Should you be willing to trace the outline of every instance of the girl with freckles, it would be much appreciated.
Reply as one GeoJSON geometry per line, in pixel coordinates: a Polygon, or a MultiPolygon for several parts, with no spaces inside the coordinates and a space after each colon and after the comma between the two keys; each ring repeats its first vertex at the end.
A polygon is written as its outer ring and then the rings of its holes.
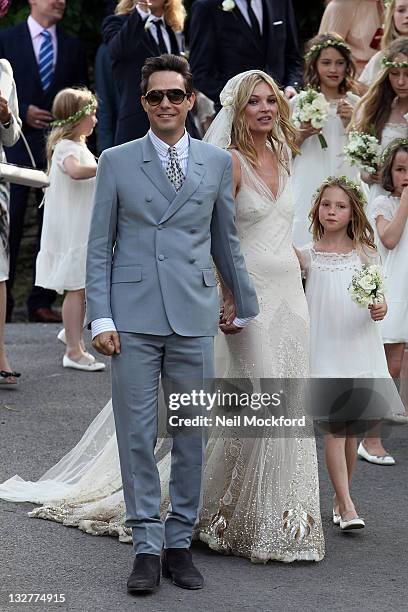
{"type": "MultiPolygon", "coordinates": [[[[302,124],[297,137],[297,143],[301,153],[295,157],[293,164],[294,213],[293,231],[293,242],[296,247],[302,247],[309,243],[311,238],[309,215],[312,203],[312,197],[317,188],[327,176],[337,176],[344,175],[353,180],[357,180],[357,169],[349,164],[342,152],[347,140],[346,130],[359,97],[352,92],[356,88],[355,71],[350,48],[341,37],[334,33],[320,34],[309,41],[305,58],[305,69],[304,78],[305,86],[319,90],[324,96],[329,104],[329,110],[323,129],[315,129],[309,121],[302,124]],[[322,133],[329,147],[323,150],[317,136],[322,133]]],[[[295,96],[290,103],[293,111],[296,110],[299,97],[295,96]]]]}

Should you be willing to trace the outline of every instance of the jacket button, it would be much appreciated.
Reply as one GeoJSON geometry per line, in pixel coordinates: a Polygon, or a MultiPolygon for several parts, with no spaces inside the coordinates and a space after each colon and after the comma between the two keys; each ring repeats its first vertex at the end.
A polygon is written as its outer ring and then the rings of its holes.
{"type": "Polygon", "coordinates": [[[161,253],[158,257],[159,261],[163,261],[165,258],[166,257],[162,254],[161,253]]]}
{"type": "Polygon", "coordinates": [[[163,226],[162,225],[158,225],[157,229],[160,230],[164,229],[163,228],[163,226]]]}
{"type": "Polygon", "coordinates": [[[196,204],[201,205],[202,204],[202,200],[198,200],[197,199],[196,204]]]}
{"type": "Polygon", "coordinates": [[[151,197],[153,196],[146,196],[145,199],[146,202],[151,202],[153,198],[151,197]]]}
{"type": "Polygon", "coordinates": [[[197,230],[193,228],[193,229],[190,230],[191,235],[192,234],[195,234],[197,230]]]}
{"type": "Polygon", "coordinates": [[[196,259],[194,258],[190,258],[189,261],[190,264],[194,264],[196,261],[196,259]]]}

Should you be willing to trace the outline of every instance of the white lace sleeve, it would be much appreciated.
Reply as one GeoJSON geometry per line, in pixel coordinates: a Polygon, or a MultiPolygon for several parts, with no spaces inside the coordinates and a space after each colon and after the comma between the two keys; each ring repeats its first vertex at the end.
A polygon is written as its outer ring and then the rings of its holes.
{"type": "Polygon", "coordinates": [[[310,270],[311,262],[311,255],[310,251],[311,245],[307,245],[301,248],[296,248],[295,250],[299,259],[302,273],[302,278],[307,279],[310,270]]]}
{"type": "Polygon", "coordinates": [[[393,220],[395,212],[395,205],[392,199],[386,196],[378,196],[374,201],[372,205],[371,215],[372,219],[376,220],[378,216],[382,216],[389,221],[393,220]]]}
{"type": "Polygon", "coordinates": [[[73,156],[80,162],[81,145],[65,138],[56,144],[53,155],[53,160],[65,174],[66,170],[64,165],[64,161],[68,156],[73,156]]]}

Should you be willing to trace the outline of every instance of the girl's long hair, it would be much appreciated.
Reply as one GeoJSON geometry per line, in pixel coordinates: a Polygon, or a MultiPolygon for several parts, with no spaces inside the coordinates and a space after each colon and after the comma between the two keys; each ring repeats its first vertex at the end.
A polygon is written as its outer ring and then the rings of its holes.
{"type": "MultiPolygon", "coordinates": [[[[186,12],[182,0],[165,0],[164,7],[164,18],[166,22],[174,31],[179,32],[183,30],[186,17],[186,12]]],[[[134,0],[120,0],[115,10],[115,13],[120,15],[125,14],[130,14],[135,8],[134,0]]]]}
{"type": "MultiPolygon", "coordinates": [[[[345,77],[339,87],[339,93],[344,94],[349,91],[353,91],[357,92],[357,86],[355,78],[356,70],[350,50],[341,46],[334,46],[325,48],[334,48],[339,52],[346,62],[346,68],[345,77]]],[[[321,53],[321,51],[306,59],[305,58],[304,79],[304,84],[318,90],[320,86],[320,80],[317,67],[317,63],[321,53]]],[[[306,52],[315,45],[324,43],[328,41],[333,40],[340,42],[345,43],[344,39],[339,35],[335,33],[325,33],[316,36],[309,41],[306,46],[306,52]]]]}
{"type": "Polygon", "coordinates": [[[371,249],[376,250],[374,239],[374,232],[366,216],[364,209],[364,204],[350,185],[347,184],[342,177],[331,177],[322,184],[318,190],[314,199],[309,217],[311,222],[310,226],[313,236],[313,241],[316,242],[322,238],[324,234],[324,229],[319,219],[319,209],[325,190],[329,187],[338,187],[343,190],[348,197],[351,207],[351,218],[347,228],[347,235],[353,242],[354,247],[358,250],[364,247],[371,249]]]}
{"type": "MultiPolygon", "coordinates": [[[[82,109],[85,106],[91,103],[93,96],[92,92],[85,88],[65,88],[58,93],[54,100],[52,108],[52,114],[56,120],[66,119],[82,109]]],[[[56,145],[61,139],[72,139],[77,124],[70,123],[63,126],[59,126],[53,127],[47,138],[46,147],[46,153],[48,169],[50,169],[53,152],[56,145]]]]}
{"type": "Polygon", "coordinates": [[[297,132],[291,123],[289,105],[286,99],[280,91],[276,83],[269,75],[262,71],[259,71],[244,78],[239,85],[235,95],[234,106],[235,107],[231,137],[231,147],[236,148],[254,167],[258,167],[259,164],[252,136],[245,117],[245,109],[256,86],[260,83],[264,82],[270,86],[276,98],[278,110],[275,123],[267,138],[272,150],[276,153],[279,163],[286,168],[287,166],[284,151],[285,143],[293,153],[298,153],[299,150],[296,144],[296,136],[297,132]]]}
{"type": "MultiPolygon", "coordinates": [[[[362,132],[371,133],[380,139],[383,130],[389,116],[392,103],[396,96],[389,79],[389,73],[392,68],[383,68],[364,96],[361,98],[356,106],[350,123],[349,130],[356,130],[362,132]]],[[[405,55],[408,61],[408,37],[400,37],[391,43],[384,55],[393,62],[398,55],[405,55]]]]}
{"type": "Polygon", "coordinates": [[[394,19],[394,15],[396,3],[396,0],[391,0],[386,7],[384,19],[384,32],[381,41],[381,49],[386,50],[393,41],[401,35],[396,29],[394,19]]]}

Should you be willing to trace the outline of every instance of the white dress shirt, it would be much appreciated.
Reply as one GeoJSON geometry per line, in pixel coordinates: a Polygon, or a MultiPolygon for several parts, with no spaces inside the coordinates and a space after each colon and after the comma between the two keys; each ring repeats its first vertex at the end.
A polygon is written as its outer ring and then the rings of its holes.
{"type": "Polygon", "coordinates": [[[43,42],[45,38],[40,34],[46,29],[50,33],[53,46],[53,67],[55,68],[57,57],[57,42],[56,25],[54,25],[49,28],[45,28],[42,26],[30,15],[27,20],[27,24],[30,34],[32,42],[34,52],[38,65],[39,59],[40,49],[43,42]]]}
{"type": "Polygon", "coordinates": [[[159,42],[156,27],[150,22],[157,21],[163,22],[161,28],[164,41],[167,48],[168,53],[171,53],[171,43],[169,35],[163,17],[156,17],[149,12],[144,11],[137,5],[137,10],[142,18],[146,19],[145,28],[149,30],[155,41],[158,46],[159,42]]]}
{"type": "MultiPolygon", "coordinates": [[[[260,27],[261,35],[263,32],[263,11],[262,0],[252,0],[251,5],[254,13],[259,23],[260,27]]],[[[243,15],[249,26],[251,27],[251,24],[248,13],[247,0],[235,0],[237,6],[240,11],[243,15]]]]}
{"type": "MultiPolygon", "coordinates": [[[[176,149],[181,169],[186,177],[187,172],[189,155],[190,138],[186,130],[180,140],[174,145],[176,149]]],[[[148,135],[156,151],[163,168],[165,170],[168,162],[169,154],[169,145],[156,136],[150,128],[148,135]]],[[[110,318],[101,318],[91,322],[92,338],[103,332],[112,331],[116,331],[116,327],[113,320],[110,318]]],[[[244,327],[253,317],[245,319],[234,318],[233,324],[239,327],[244,327]]]]}

